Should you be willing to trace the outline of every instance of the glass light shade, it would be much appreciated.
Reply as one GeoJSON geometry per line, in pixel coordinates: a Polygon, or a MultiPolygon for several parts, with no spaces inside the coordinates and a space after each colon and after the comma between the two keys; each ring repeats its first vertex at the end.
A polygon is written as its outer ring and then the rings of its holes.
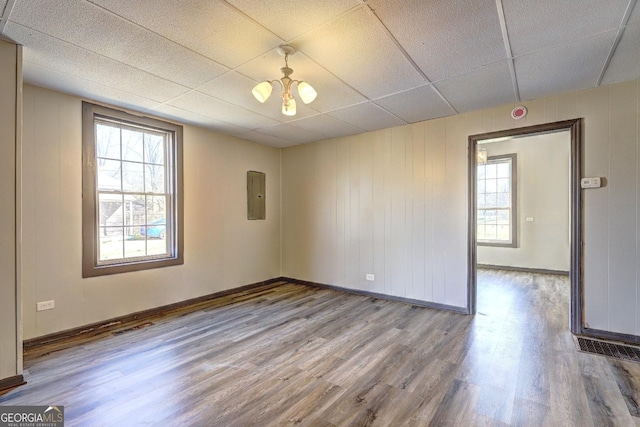
{"type": "Polygon", "coordinates": [[[264,103],[268,99],[271,94],[272,90],[272,84],[268,81],[264,81],[255,86],[252,90],[254,96],[259,102],[264,103]]]}
{"type": "Polygon", "coordinates": [[[310,102],[314,101],[317,96],[317,93],[313,87],[309,84],[303,81],[298,84],[298,93],[302,101],[306,104],[310,103],[310,102]]]}
{"type": "Polygon", "coordinates": [[[483,148],[478,148],[477,151],[477,163],[483,165],[487,163],[488,157],[487,150],[483,148]]]}
{"type": "Polygon", "coordinates": [[[295,99],[291,98],[289,101],[288,106],[283,102],[282,109],[282,113],[285,115],[290,116],[294,116],[296,113],[296,104],[295,99]]]}

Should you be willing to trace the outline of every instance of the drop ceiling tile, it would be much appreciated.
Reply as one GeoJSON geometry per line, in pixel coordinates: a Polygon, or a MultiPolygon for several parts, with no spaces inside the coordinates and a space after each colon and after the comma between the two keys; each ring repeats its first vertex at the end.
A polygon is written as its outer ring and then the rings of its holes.
{"type": "Polygon", "coordinates": [[[368,2],[378,16],[431,81],[452,77],[487,64],[494,63],[506,57],[495,0],[463,0],[433,1],[398,0],[392,1],[374,0],[368,2]]]}
{"type": "Polygon", "coordinates": [[[257,2],[253,0],[229,0],[227,1],[280,37],[284,40],[289,40],[334,18],[356,6],[357,2],[353,0],[325,0],[321,1],[313,0],[264,0],[257,2]]]}
{"type": "Polygon", "coordinates": [[[516,102],[509,66],[507,60],[498,63],[476,69],[466,74],[449,79],[434,83],[434,85],[451,104],[460,113],[516,102]]]}
{"type": "Polygon", "coordinates": [[[205,128],[222,133],[246,132],[246,129],[196,113],[169,105],[163,104],[148,110],[149,113],[187,124],[189,124],[205,128]]]}
{"type": "Polygon", "coordinates": [[[286,122],[310,116],[317,115],[318,111],[314,109],[315,105],[304,105],[298,98],[297,107],[297,114],[294,116],[286,116],[281,113],[282,100],[279,95],[279,86],[275,87],[270,97],[265,103],[261,103],[253,97],[251,90],[258,82],[251,79],[239,73],[232,71],[199,87],[198,91],[264,116],[271,118],[279,122],[286,122]]]}
{"type": "Polygon", "coordinates": [[[407,123],[399,118],[393,115],[371,102],[367,102],[328,113],[329,116],[333,117],[357,127],[370,131],[403,125],[407,123]]]}
{"type": "Polygon", "coordinates": [[[199,114],[249,130],[267,126],[272,126],[278,123],[277,121],[215,98],[196,91],[192,91],[167,103],[169,105],[199,114]]]}
{"type": "Polygon", "coordinates": [[[636,1],[636,3],[628,22],[628,24],[637,23],[635,22],[640,22],[640,3],[636,1]]]}
{"type": "Polygon", "coordinates": [[[280,124],[275,126],[258,129],[257,131],[264,134],[270,135],[274,137],[291,141],[297,144],[300,144],[318,141],[326,139],[324,135],[316,132],[296,127],[291,124],[280,124]]]}
{"type": "Polygon", "coordinates": [[[515,69],[521,97],[524,100],[541,98],[547,96],[595,86],[602,68],[606,60],[610,48],[616,35],[616,31],[614,30],[570,44],[543,50],[532,54],[519,57],[514,60],[515,69]]]}
{"type": "Polygon", "coordinates": [[[24,64],[24,82],[28,84],[48,88],[59,92],[66,93],[86,99],[96,101],[131,110],[140,111],[154,107],[158,104],[153,100],[98,83],[47,68],[37,63],[32,63],[25,59],[24,64]]]}
{"type": "Polygon", "coordinates": [[[238,138],[251,141],[270,146],[278,148],[290,147],[291,146],[298,145],[298,143],[282,138],[269,135],[255,131],[250,131],[252,132],[233,134],[238,138]]]}
{"type": "Polygon", "coordinates": [[[603,79],[602,84],[608,84],[636,79],[640,78],[640,21],[626,27],[618,45],[606,71],[603,79]]]}
{"type": "Polygon", "coordinates": [[[290,124],[301,129],[308,130],[323,135],[328,138],[332,138],[363,133],[365,130],[352,125],[327,115],[318,115],[316,116],[296,121],[290,124]]]}
{"type": "MultiPolygon", "coordinates": [[[[292,75],[293,79],[305,81],[314,87],[318,93],[318,97],[308,106],[320,112],[326,112],[365,101],[366,97],[361,94],[301,52],[297,52],[289,57],[289,65],[294,71],[292,75]]],[[[256,83],[260,81],[280,79],[282,75],[279,69],[285,65],[284,58],[277,53],[277,48],[239,67],[236,70],[254,79],[256,83]]]]}
{"type": "Polygon", "coordinates": [[[145,98],[160,102],[173,98],[185,92],[187,88],[156,76],[70,44],[14,23],[9,22],[6,27],[7,33],[19,43],[24,45],[24,60],[33,64],[65,74],[145,98]]]}
{"type": "Polygon", "coordinates": [[[228,67],[233,68],[283,43],[281,39],[276,36],[222,1],[210,0],[190,0],[186,1],[164,0],[142,1],[120,0],[91,0],[95,3],[162,36],[228,67]]]}
{"type": "Polygon", "coordinates": [[[8,0],[0,0],[0,18],[3,18],[8,12],[8,10],[6,9],[7,3],[8,5],[8,0]]]}
{"type": "Polygon", "coordinates": [[[186,86],[194,87],[224,72],[228,69],[204,56],[183,47],[161,36],[123,19],[93,4],[82,1],[69,1],[30,0],[29,2],[17,2],[11,17],[12,21],[97,53],[186,86]]]}
{"type": "Polygon", "coordinates": [[[421,87],[375,100],[375,103],[389,112],[409,123],[413,123],[430,119],[452,115],[457,113],[440,98],[431,85],[426,85],[421,87]]]}
{"type": "Polygon", "coordinates": [[[388,36],[379,22],[363,8],[359,8],[322,27],[304,35],[295,42],[296,47],[303,53],[368,98],[376,98],[392,92],[397,92],[419,86],[425,82],[423,77],[418,73],[388,36]]]}
{"type": "Polygon", "coordinates": [[[628,0],[592,0],[570,1],[544,0],[529,1],[513,0],[502,0],[508,33],[513,56],[518,56],[578,40],[612,29],[617,29],[620,23],[628,4],[628,0]]]}

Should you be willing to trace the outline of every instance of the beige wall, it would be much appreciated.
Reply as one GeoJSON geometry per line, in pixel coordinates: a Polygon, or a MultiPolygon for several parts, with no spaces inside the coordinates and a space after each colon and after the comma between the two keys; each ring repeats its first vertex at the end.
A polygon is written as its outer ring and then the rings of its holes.
{"type": "Polygon", "coordinates": [[[283,275],[304,279],[456,306],[466,306],[467,274],[467,135],[581,117],[585,118],[584,175],[606,177],[607,187],[584,191],[584,274],[586,323],[592,328],[640,335],[640,283],[637,245],[640,227],[640,217],[637,213],[640,196],[639,116],[640,80],[569,93],[523,103],[530,111],[525,119],[514,121],[509,114],[515,104],[349,137],[283,149],[283,275]],[[365,273],[375,273],[375,282],[365,282],[365,273]]]}
{"type": "Polygon", "coordinates": [[[506,154],[517,154],[517,243],[517,248],[477,245],[477,264],[492,265],[562,271],[568,272],[570,268],[570,244],[569,217],[570,197],[569,186],[570,132],[564,132],[538,135],[491,143],[482,145],[490,156],[506,154]],[[526,222],[527,217],[533,218],[533,222],[526,222]]]}
{"type": "Polygon", "coordinates": [[[81,278],[81,182],[82,178],[81,123],[81,99],[32,86],[25,86],[24,103],[23,186],[24,191],[23,224],[24,304],[24,326],[26,339],[118,316],[280,276],[280,150],[221,135],[191,126],[184,126],[185,264],[180,266],[85,279],[81,278]],[[248,170],[264,171],[267,178],[267,219],[263,221],[247,221],[246,216],[246,174],[248,170]],[[36,312],[36,302],[55,299],[55,310],[36,312]]]}

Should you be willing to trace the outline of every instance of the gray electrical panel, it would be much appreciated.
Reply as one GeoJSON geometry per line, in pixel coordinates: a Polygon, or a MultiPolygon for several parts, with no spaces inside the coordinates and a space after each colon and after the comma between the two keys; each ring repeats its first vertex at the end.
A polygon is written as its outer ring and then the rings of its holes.
{"type": "Polygon", "coordinates": [[[248,220],[264,220],[266,217],[266,177],[265,173],[254,171],[247,171],[247,182],[248,220]]]}

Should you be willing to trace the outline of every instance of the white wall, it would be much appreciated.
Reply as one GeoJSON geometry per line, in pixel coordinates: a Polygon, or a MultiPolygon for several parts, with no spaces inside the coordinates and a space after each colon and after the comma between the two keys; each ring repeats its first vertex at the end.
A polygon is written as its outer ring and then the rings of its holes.
{"type": "Polygon", "coordinates": [[[283,275],[320,282],[457,306],[466,305],[467,221],[467,135],[575,118],[584,116],[584,175],[606,177],[607,187],[584,191],[584,276],[586,321],[591,328],[640,335],[640,278],[638,272],[638,245],[640,225],[640,157],[637,152],[640,141],[640,80],[579,91],[522,103],[530,112],[525,119],[514,121],[509,114],[515,104],[354,136],[283,149],[283,275]],[[365,273],[376,273],[376,282],[365,282],[365,273]]]}
{"type": "Polygon", "coordinates": [[[81,128],[81,99],[32,86],[25,86],[24,100],[23,195],[24,324],[25,338],[30,338],[114,317],[280,276],[280,150],[221,135],[191,126],[184,126],[184,163],[185,265],[137,272],[83,279],[81,275],[82,246],[81,205],[82,157],[81,128]],[[264,171],[267,178],[267,219],[263,221],[248,221],[246,215],[246,170],[264,171]],[[36,301],[55,300],[55,310],[36,312],[36,301]]]}
{"type": "Polygon", "coordinates": [[[21,78],[20,48],[14,44],[0,39],[0,380],[22,374],[21,370],[21,353],[17,351],[20,337],[19,312],[19,300],[20,292],[16,266],[16,152],[20,133],[17,124],[20,118],[20,107],[19,103],[21,78]]]}
{"type": "Polygon", "coordinates": [[[570,271],[570,242],[569,219],[570,195],[569,190],[570,132],[545,134],[507,140],[482,145],[490,156],[515,153],[517,157],[517,248],[477,245],[477,260],[478,264],[561,271],[570,271]],[[534,222],[526,222],[527,217],[533,218],[534,222]]]}

